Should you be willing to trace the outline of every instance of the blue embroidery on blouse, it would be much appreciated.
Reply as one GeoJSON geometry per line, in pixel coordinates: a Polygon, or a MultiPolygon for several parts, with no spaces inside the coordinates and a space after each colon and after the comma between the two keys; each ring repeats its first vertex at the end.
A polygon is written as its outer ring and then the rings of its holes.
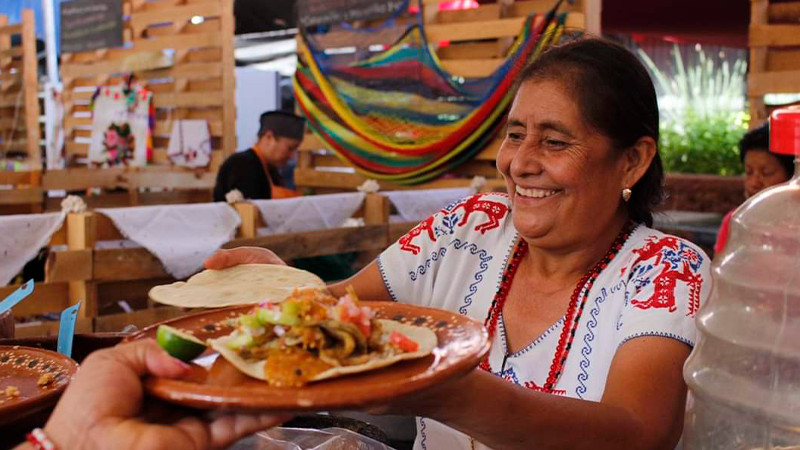
{"type": "Polygon", "coordinates": [[[446,247],[442,247],[436,251],[431,254],[430,258],[426,259],[424,263],[418,266],[416,271],[409,272],[410,277],[411,281],[416,281],[418,277],[424,275],[430,267],[432,263],[437,261],[445,256],[446,252],[446,247]]]}
{"type": "Polygon", "coordinates": [[[594,330],[598,323],[597,317],[600,311],[600,305],[607,299],[607,292],[605,288],[601,288],[601,295],[595,298],[594,306],[590,313],[590,318],[587,324],[587,331],[583,338],[585,345],[581,351],[582,359],[579,364],[580,372],[577,377],[578,385],[576,389],[577,396],[582,399],[587,390],[585,383],[588,379],[588,374],[587,370],[590,365],[589,356],[592,352],[592,348],[591,344],[595,338],[594,330]]]}
{"type": "Polygon", "coordinates": [[[514,367],[510,367],[500,372],[492,372],[493,374],[502,378],[507,381],[512,382],[517,385],[521,385],[518,377],[513,368],[514,367]]]}
{"type": "Polygon", "coordinates": [[[427,450],[426,443],[427,436],[426,435],[426,425],[423,418],[419,418],[419,432],[421,437],[420,441],[420,445],[423,450],[427,450]]]}
{"type": "Polygon", "coordinates": [[[488,262],[492,260],[492,256],[487,254],[486,250],[479,249],[475,244],[471,244],[465,241],[463,243],[458,239],[453,240],[453,247],[458,250],[465,248],[473,255],[477,255],[480,259],[479,267],[480,267],[479,271],[474,274],[474,282],[470,284],[468,288],[469,292],[464,299],[464,303],[459,309],[459,313],[466,316],[467,314],[467,308],[471,305],[473,300],[472,297],[478,292],[478,286],[483,280],[483,275],[489,268],[488,262]]]}
{"type": "Polygon", "coordinates": [[[376,260],[376,262],[378,267],[383,281],[389,293],[392,300],[396,302],[398,301],[396,296],[394,293],[384,269],[380,254],[376,260]]]}
{"type": "Polygon", "coordinates": [[[466,250],[472,255],[476,256],[480,259],[479,264],[479,269],[473,276],[474,280],[468,287],[468,293],[464,299],[464,304],[459,309],[459,313],[463,315],[467,315],[467,308],[472,304],[473,298],[478,290],[478,285],[484,280],[484,274],[489,268],[489,263],[493,257],[485,250],[479,248],[476,244],[458,239],[454,239],[453,241],[433,252],[430,257],[426,259],[424,263],[418,266],[416,270],[409,272],[411,282],[416,281],[421,277],[425,275],[434,263],[442,260],[447,253],[448,247],[451,247],[456,250],[466,250]]]}
{"type": "Polygon", "coordinates": [[[649,331],[644,331],[633,334],[623,339],[619,344],[618,348],[627,342],[634,339],[641,337],[653,336],[670,338],[681,342],[693,348],[696,344],[692,341],[676,334],[667,332],[649,331]]]}
{"type": "Polygon", "coordinates": [[[455,214],[443,215],[441,222],[441,226],[435,226],[434,231],[437,238],[442,236],[451,235],[455,233],[455,229],[459,220],[459,215],[454,213],[455,214]]]}
{"type": "Polygon", "coordinates": [[[508,348],[503,315],[501,310],[498,322],[498,327],[502,341],[504,353],[508,355],[508,358],[515,358],[521,356],[530,351],[548,337],[552,333],[556,330],[563,324],[565,317],[563,316],[559,319],[539,336],[536,338],[522,349],[514,353],[510,353],[508,348]]]}

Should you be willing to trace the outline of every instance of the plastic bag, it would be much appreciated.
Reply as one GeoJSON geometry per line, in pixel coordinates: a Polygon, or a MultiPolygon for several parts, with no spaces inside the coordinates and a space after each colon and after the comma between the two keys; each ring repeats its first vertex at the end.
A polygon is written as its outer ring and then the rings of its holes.
{"type": "Polygon", "coordinates": [[[370,438],[343,428],[327,428],[319,430],[315,429],[277,427],[257,434],[255,449],[260,450],[395,450],[395,449],[370,438]]]}

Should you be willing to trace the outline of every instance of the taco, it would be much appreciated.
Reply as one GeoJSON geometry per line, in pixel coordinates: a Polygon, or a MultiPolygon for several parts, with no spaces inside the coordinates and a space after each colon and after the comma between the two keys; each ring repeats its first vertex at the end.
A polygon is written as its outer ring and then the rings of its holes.
{"type": "Polygon", "coordinates": [[[353,291],[338,299],[319,289],[305,289],[296,291],[281,303],[264,303],[254,308],[250,313],[239,317],[236,330],[230,335],[209,341],[209,345],[234,366],[249,376],[266,381],[275,387],[300,387],[312,382],[382,368],[403,360],[420,358],[430,354],[437,344],[436,334],[428,328],[404,324],[396,321],[375,318],[371,308],[361,305],[353,291]]]}

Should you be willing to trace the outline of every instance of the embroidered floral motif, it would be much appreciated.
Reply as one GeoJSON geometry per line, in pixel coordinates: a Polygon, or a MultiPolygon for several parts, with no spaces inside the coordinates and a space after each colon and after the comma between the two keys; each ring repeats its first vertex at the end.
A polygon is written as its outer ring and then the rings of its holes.
{"type": "Polygon", "coordinates": [[[646,245],[632,251],[638,256],[633,265],[656,258],[653,267],[661,265],[662,269],[658,276],[653,280],[653,294],[647,300],[632,300],[631,304],[640,309],[663,308],[671,312],[676,311],[675,289],[679,280],[686,283],[689,288],[688,311],[686,315],[692,318],[700,307],[700,291],[703,281],[699,271],[704,258],[694,249],[679,239],[672,237],[658,238],[651,236],[647,241],[646,245]]]}
{"type": "Polygon", "coordinates": [[[442,217],[441,226],[437,226],[434,228],[436,237],[439,237],[447,235],[451,235],[455,233],[455,229],[457,225],[458,221],[458,215],[454,214],[447,214],[442,217]]]}

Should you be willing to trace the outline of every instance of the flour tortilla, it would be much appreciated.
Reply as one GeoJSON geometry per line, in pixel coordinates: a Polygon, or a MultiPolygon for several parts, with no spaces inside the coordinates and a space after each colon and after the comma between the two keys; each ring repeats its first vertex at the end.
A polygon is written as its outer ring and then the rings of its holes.
{"type": "Polygon", "coordinates": [[[191,277],[185,282],[178,282],[152,288],[149,293],[150,298],[156,302],[174,306],[192,308],[210,308],[227,306],[255,304],[267,299],[273,302],[280,302],[289,296],[294,289],[303,287],[324,288],[325,284],[320,278],[309,272],[282,265],[246,264],[220,270],[206,270],[191,277]]]}
{"type": "MultiPolygon", "coordinates": [[[[404,324],[396,321],[379,319],[382,332],[389,335],[394,331],[401,333],[418,344],[418,351],[409,353],[402,353],[391,356],[375,355],[369,362],[361,364],[331,368],[315,376],[310,382],[319,381],[351,374],[360,373],[385,367],[400,361],[420,358],[429,355],[437,345],[437,338],[435,333],[429,328],[404,324]]],[[[242,358],[225,344],[236,338],[238,331],[230,335],[208,341],[208,344],[230,363],[242,372],[256,379],[266,380],[264,373],[266,360],[255,361],[242,358]]]]}

